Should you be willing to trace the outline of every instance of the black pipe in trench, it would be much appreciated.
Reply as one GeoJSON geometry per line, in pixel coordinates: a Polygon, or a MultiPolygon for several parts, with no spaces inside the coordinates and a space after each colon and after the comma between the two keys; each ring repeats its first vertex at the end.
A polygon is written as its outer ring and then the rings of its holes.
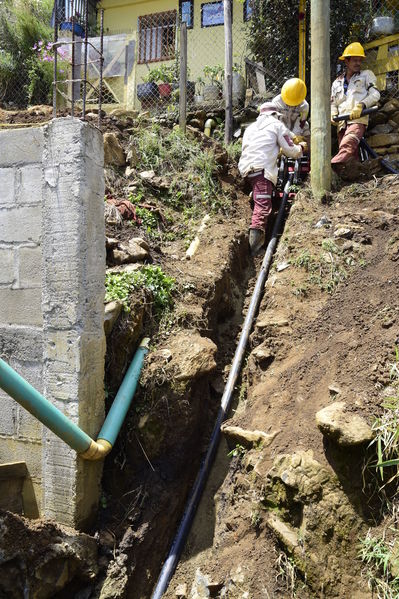
{"type": "Polygon", "coordinates": [[[294,174],[291,173],[285,187],[279,210],[256,283],[235,354],[232,365],[222,398],[221,403],[206,455],[202,463],[187,503],[184,514],[166,560],[161,571],[156,587],[152,595],[152,599],[160,599],[167,589],[181,555],[214,459],[220,438],[220,427],[226,416],[230,407],[234,389],[240,370],[253,321],[257,313],[261,299],[263,290],[277,242],[277,238],[280,230],[288,197],[294,174]]]}

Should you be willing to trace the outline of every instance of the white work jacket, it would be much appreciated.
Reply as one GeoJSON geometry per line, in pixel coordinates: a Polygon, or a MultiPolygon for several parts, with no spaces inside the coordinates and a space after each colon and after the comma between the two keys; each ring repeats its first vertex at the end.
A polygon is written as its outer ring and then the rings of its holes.
{"type": "MultiPolygon", "coordinates": [[[[355,106],[359,103],[363,103],[365,108],[369,108],[377,104],[380,98],[380,94],[376,86],[376,78],[373,72],[369,70],[363,70],[353,74],[348,83],[346,94],[344,89],[345,75],[341,75],[333,82],[331,92],[331,117],[350,113],[355,106]]],[[[368,124],[369,117],[365,116],[349,122],[354,123],[368,124]]],[[[345,122],[341,121],[338,125],[339,129],[345,127],[345,122]]]]}
{"type": "Polygon", "coordinates": [[[243,137],[242,152],[238,165],[240,173],[244,177],[253,172],[264,170],[264,177],[269,180],[275,185],[277,181],[278,170],[277,163],[277,159],[280,149],[288,156],[294,158],[298,158],[302,156],[302,146],[294,144],[292,140],[293,134],[287,129],[285,125],[274,116],[270,114],[261,114],[246,130],[243,137]]]}
{"type": "Polygon", "coordinates": [[[283,100],[281,94],[272,99],[272,103],[283,116],[282,121],[285,125],[294,135],[305,136],[310,136],[309,123],[306,121],[309,113],[309,105],[305,99],[301,104],[294,106],[288,106],[283,100]]]}

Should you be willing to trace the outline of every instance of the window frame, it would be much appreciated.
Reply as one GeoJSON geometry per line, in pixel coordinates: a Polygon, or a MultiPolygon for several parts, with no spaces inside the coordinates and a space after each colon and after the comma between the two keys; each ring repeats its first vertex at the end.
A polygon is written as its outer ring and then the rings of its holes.
{"type": "Polygon", "coordinates": [[[194,27],[194,0],[179,0],[179,15],[180,21],[181,23],[186,22],[187,26],[187,29],[193,29],[194,27]],[[191,25],[188,25],[187,22],[182,20],[182,6],[183,2],[189,2],[190,4],[190,13],[191,25]]]}
{"type": "MultiPolygon", "coordinates": [[[[204,7],[206,6],[218,4],[222,6],[223,8],[223,0],[213,0],[215,1],[201,3],[201,28],[205,28],[219,26],[224,26],[224,12],[223,15],[223,22],[220,23],[204,24],[204,7]]],[[[233,2],[231,2],[232,19],[233,21],[233,2]]]]}
{"type": "Polygon", "coordinates": [[[144,64],[174,60],[176,56],[176,49],[175,45],[177,24],[177,9],[173,10],[138,16],[138,33],[137,56],[137,64],[144,64]],[[166,15],[170,20],[170,24],[164,27],[166,32],[169,28],[173,30],[173,43],[166,47],[170,49],[168,55],[162,53],[162,36],[163,32],[161,30],[160,43],[160,50],[158,54],[158,41],[155,37],[155,58],[152,57],[153,31],[161,27],[162,19],[166,20],[166,15]],[[148,39],[146,31],[150,31],[149,38],[150,45],[149,50],[150,58],[147,59],[147,43],[148,39]]]}

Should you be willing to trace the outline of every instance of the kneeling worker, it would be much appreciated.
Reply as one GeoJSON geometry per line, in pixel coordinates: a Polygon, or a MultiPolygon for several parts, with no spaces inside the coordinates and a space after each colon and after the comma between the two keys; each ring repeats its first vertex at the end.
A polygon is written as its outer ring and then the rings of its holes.
{"type": "Polygon", "coordinates": [[[243,136],[242,153],[238,166],[240,172],[243,177],[247,177],[252,186],[254,206],[249,236],[249,241],[252,255],[256,254],[264,244],[267,221],[272,209],[272,195],[273,187],[276,183],[278,174],[277,159],[280,150],[289,157],[300,158],[307,146],[305,141],[295,146],[293,140],[294,136],[281,121],[283,116],[270,101],[260,106],[260,114],[256,121],[247,128],[243,136]]]}
{"type": "Polygon", "coordinates": [[[272,103],[275,107],[282,115],[282,121],[287,128],[294,134],[294,143],[298,143],[302,141],[306,141],[309,147],[310,141],[310,135],[309,124],[307,120],[309,109],[309,103],[305,100],[307,93],[307,89],[304,81],[298,78],[291,78],[285,82],[281,89],[281,93],[272,99],[272,103]]]}
{"type": "Polygon", "coordinates": [[[376,87],[376,78],[373,72],[369,70],[361,70],[362,61],[366,58],[361,43],[355,42],[348,45],[339,59],[345,61],[345,71],[332,83],[331,98],[331,119],[336,115],[350,114],[349,121],[330,122],[337,127],[339,147],[339,151],[333,158],[331,162],[334,169],[339,173],[347,162],[353,160],[359,160],[358,147],[368,125],[368,116],[361,116],[362,110],[376,105],[381,95],[376,87]]]}

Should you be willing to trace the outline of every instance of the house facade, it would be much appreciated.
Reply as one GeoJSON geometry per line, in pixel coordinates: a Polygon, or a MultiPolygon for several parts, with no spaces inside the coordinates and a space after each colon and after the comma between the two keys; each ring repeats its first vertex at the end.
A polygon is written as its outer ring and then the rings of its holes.
{"type": "MultiPolygon", "coordinates": [[[[178,65],[179,51],[179,22],[187,22],[188,62],[188,79],[191,83],[192,94],[200,95],[204,84],[210,83],[212,78],[218,78],[220,82],[224,65],[224,21],[223,0],[209,2],[200,0],[103,0],[100,7],[104,9],[104,84],[103,88],[104,104],[118,104],[130,108],[142,109],[143,101],[138,98],[137,87],[146,82],[162,65],[172,70],[174,65],[178,65]]],[[[245,35],[246,23],[251,17],[250,0],[232,0],[233,36],[233,52],[236,71],[245,76],[245,35]]]]}

